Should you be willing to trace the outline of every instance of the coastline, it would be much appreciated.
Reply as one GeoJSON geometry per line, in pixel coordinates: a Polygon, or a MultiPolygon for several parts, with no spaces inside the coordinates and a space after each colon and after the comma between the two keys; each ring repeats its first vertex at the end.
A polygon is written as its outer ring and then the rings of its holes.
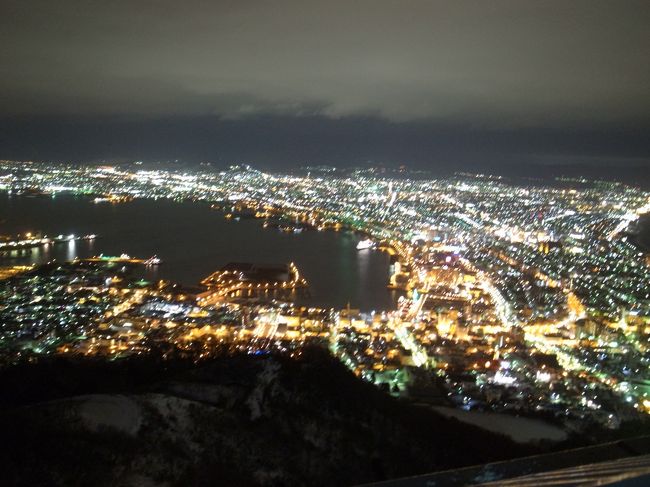
{"type": "Polygon", "coordinates": [[[165,264],[147,272],[150,279],[165,279],[191,286],[231,261],[248,261],[262,263],[287,263],[294,261],[306,276],[310,286],[310,297],[300,301],[310,306],[343,308],[350,301],[353,307],[365,310],[394,310],[397,295],[387,288],[390,272],[390,260],[385,252],[357,252],[356,245],[359,235],[351,231],[304,231],[300,233],[285,232],[272,228],[264,228],[258,219],[243,218],[239,221],[224,218],[224,214],[211,209],[208,202],[188,200],[138,198],[128,202],[94,204],[92,195],[58,194],[54,198],[49,195],[35,198],[25,198],[2,191],[0,195],[0,218],[7,220],[2,226],[2,234],[40,230],[47,234],[70,233],[95,233],[103,237],[93,242],[79,242],[42,249],[36,249],[2,256],[7,265],[44,263],[51,259],[66,261],[75,257],[86,258],[99,254],[145,256],[156,254],[165,264]],[[18,219],[18,212],[26,215],[18,219]]]}

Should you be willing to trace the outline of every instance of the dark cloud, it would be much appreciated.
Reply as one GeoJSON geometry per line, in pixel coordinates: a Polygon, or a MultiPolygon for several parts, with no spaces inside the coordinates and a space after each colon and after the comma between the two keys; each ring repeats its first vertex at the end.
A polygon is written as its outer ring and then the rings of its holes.
{"type": "MultiPolygon", "coordinates": [[[[63,134],[71,125],[98,127],[104,138],[94,137],[101,147],[123,147],[125,141],[113,140],[107,128],[144,130],[158,134],[163,126],[176,126],[175,140],[181,135],[208,132],[215,141],[231,127],[250,127],[252,131],[270,119],[281,120],[263,131],[285,138],[284,129],[312,128],[314,140],[294,149],[309,156],[312,143],[318,153],[344,156],[335,144],[351,144],[348,157],[378,157],[378,145],[397,159],[401,149],[404,158],[426,159],[423,153],[450,151],[445,157],[479,156],[485,141],[494,140],[489,151],[509,156],[590,157],[600,142],[589,148],[588,134],[608,137],[613,129],[620,142],[634,140],[618,157],[648,158],[647,147],[637,140],[650,124],[650,28],[650,3],[646,0],[499,1],[371,0],[290,1],[128,0],[99,1],[3,0],[0,6],[0,109],[5,130],[3,150],[16,149],[17,141],[38,134],[24,127],[38,127],[63,134]],[[62,127],[52,129],[56,117],[67,120],[62,127]],[[353,134],[337,130],[328,120],[334,121],[353,134]],[[520,147],[533,134],[532,147],[520,147]],[[555,145],[537,148],[539,141],[555,145]],[[422,148],[408,147],[407,140],[422,148]]],[[[233,140],[247,140],[242,152],[260,153],[258,142],[235,134],[233,140]]],[[[159,147],[135,143],[129,150],[159,152],[159,147]]],[[[218,147],[214,144],[200,155],[216,154],[218,147]]],[[[66,135],[72,145],[80,142],[66,135]]]]}
{"type": "Polygon", "coordinates": [[[375,115],[398,121],[426,118],[441,120],[474,118],[478,123],[531,124],[550,121],[623,120],[646,117],[650,111],[648,56],[650,52],[650,3],[646,1],[473,1],[393,0],[327,1],[249,1],[159,0],[75,1],[3,0],[0,32],[3,103],[4,112],[46,111],[76,113],[212,113],[232,117],[271,113],[290,114],[316,110],[326,116],[375,115]]]}

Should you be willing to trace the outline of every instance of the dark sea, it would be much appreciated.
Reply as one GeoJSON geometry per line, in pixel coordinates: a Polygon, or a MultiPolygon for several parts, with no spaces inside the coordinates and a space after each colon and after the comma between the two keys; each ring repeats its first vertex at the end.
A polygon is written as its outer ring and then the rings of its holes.
{"type": "Polygon", "coordinates": [[[640,217],[638,225],[638,234],[637,239],[638,243],[648,251],[650,251],[650,214],[645,214],[640,217]]]}
{"type": "Polygon", "coordinates": [[[273,228],[262,228],[262,220],[244,219],[238,221],[226,220],[223,213],[212,209],[205,203],[179,203],[167,200],[137,200],[121,204],[93,203],[90,197],[64,195],[27,197],[4,194],[0,195],[0,235],[42,231],[47,236],[97,234],[98,238],[92,241],[74,241],[16,252],[0,254],[0,265],[16,265],[26,263],[43,263],[54,259],[62,261],[98,255],[119,255],[125,252],[133,257],[146,258],[156,254],[164,263],[146,274],[149,279],[167,279],[190,286],[196,285],[204,277],[230,262],[250,262],[272,264],[295,263],[310,284],[309,296],[301,299],[301,304],[323,307],[344,307],[348,304],[363,311],[392,309],[399,294],[387,289],[390,261],[388,254],[374,250],[356,251],[356,245],[360,238],[352,232],[341,232],[306,230],[299,234],[285,233],[273,228]]]}

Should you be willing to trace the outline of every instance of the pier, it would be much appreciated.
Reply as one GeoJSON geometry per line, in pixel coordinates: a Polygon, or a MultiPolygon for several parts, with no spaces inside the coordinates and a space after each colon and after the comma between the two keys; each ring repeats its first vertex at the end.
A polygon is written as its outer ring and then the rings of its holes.
{"type": "Polygon", "coordinates": [[[205,305],[215,303],[231,297],[257,297],[261,294],[275,293],[284,294],[309,287],[306,279],[302,277],[297,267],[292,263],[282,266],[269,266],[247,263],[230,263],[218,271],[210,275],[201,281],[201,285],[207,287],[207,291],[198,295],[197,298],[200,304],[205,305]]]}
{"type": "Polygon", "coordinates": [[[32,235],[31,233],[27,233],[22,236],[18,235],[12,239],[6,236],[4,241],[0,241],[0,252],[7,252],[24,250],[32,248],[63,243],[67,243],[72,241],[89,240],[93,240],[98,237],[94,234],[82,236],[77,236],[73,234],[66,236],[62,235],[52,238],[38,234],[32,235]]]}

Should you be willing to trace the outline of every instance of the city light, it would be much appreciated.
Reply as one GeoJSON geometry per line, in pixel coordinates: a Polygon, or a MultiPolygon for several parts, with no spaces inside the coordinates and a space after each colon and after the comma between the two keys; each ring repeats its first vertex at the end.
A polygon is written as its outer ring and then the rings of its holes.
{"type": "MultiPolygon", "coordinates": [[[[64,191],[89,196],[89,202],[119,204],[139,198],[205,201],[231,221],[247,218],[261,219],[265,229],[293,233],[314,230],[357,232],[359,252],[387,251],[393,261],[388,287],[404,293],[395,310],[368,313],[352,309],[309,309],[292,304],[295,296],[309,284],[293,262],[284,267],[226,266],[202,280],[203,291],[192,293],[165,281],[150,283],[130,277],[132,266],[162,264],[157,256],[144,259],[105,256],[39,268],[9,266],[0,273],[2,340],[7,345],[3,361],[51,353],[124,356],[160,348],[181,350],[199,361],[224,350],[296,352],[308,342],[326,346],[356,374],[398,396],[419,397],[434,383],[445,388],[447,401],[462,408],[550,415],[563,422],[581,418],[607,426],[649,411],[648,332],[650,328],[650,271],[647,257],[630,236],[630,230],[650,207],[650,194],[617,183],[564,181],[556,186],[515,187],[495,178],[467,174],[439,180],[383,177],[368,169],[340,178],[312,168],[309,177],[269,174],[241,165],[219,172],[148,170],[128,165],[106,167],[61,166],[0,161],[0,186],[14,193],[64,191]]],[[[0,251],[78,240],[75,234],[50,238],[33,231],[0,240],[0,251]]]]}

